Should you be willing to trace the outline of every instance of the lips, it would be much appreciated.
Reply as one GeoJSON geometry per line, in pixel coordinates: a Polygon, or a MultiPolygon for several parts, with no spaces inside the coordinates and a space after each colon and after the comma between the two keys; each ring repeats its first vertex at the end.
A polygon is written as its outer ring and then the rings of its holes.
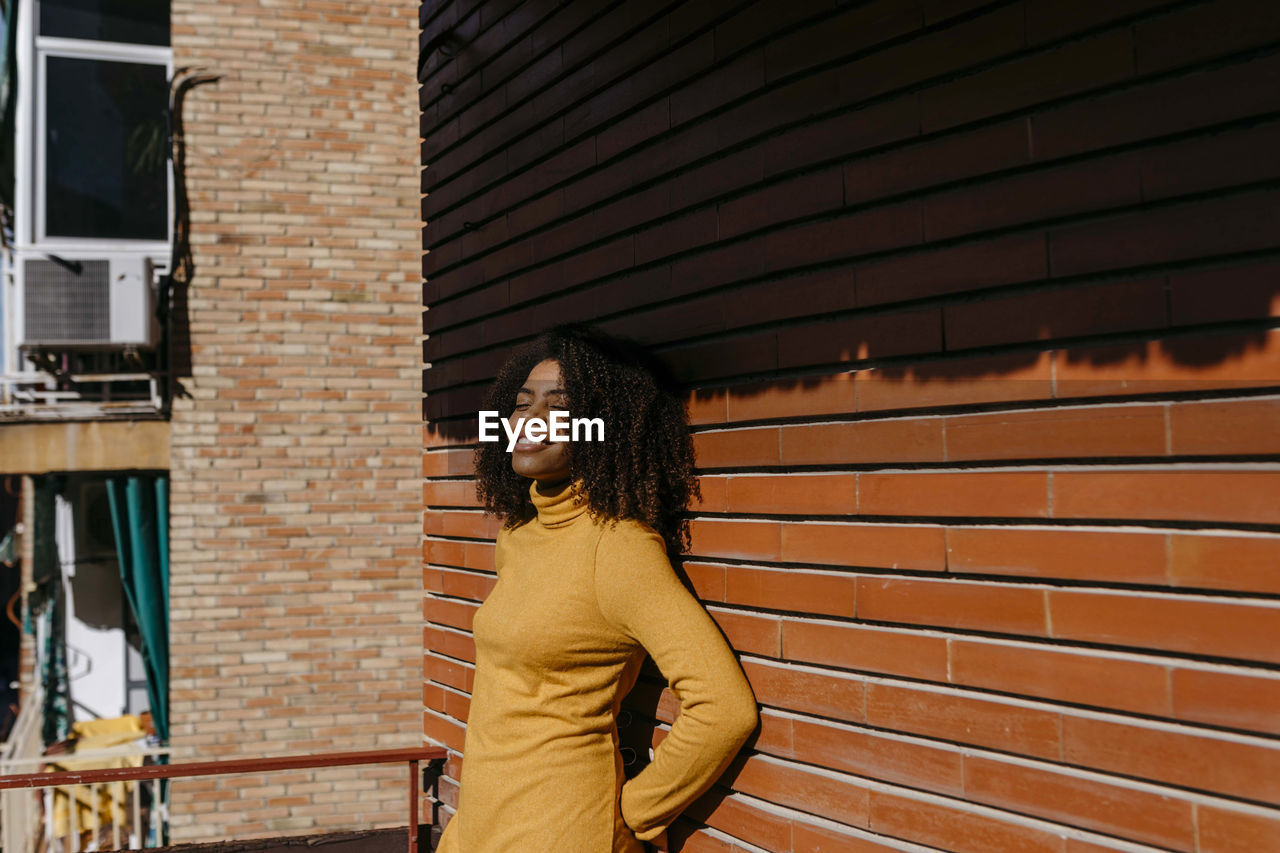
{"type": "Polygon", "coordinates": [[[521,439],[513,447],[513,452],[533,452],[544,448],[550,446],[551,442],[546,440],[536,442],[525,439],[521,439]]]}

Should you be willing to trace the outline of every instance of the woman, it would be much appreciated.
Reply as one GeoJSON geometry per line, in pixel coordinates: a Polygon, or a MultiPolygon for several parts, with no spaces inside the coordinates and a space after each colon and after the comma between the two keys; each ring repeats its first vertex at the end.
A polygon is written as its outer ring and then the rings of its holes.
{"type": "Polygon", "coordinates": [[[494,549],[498,581],[475,615],[476,671],[466,730],[458,809],[441,838],[441,853],[641,853],[647,840],[665,851],[667,826],[722,774],[759,721],[755,699],[735,656],[711,618],[677,578],[668,556],[688,547],[688,525],[681,515],[697,488],[683,402],[663,388],[637,348],[580,325],[556,326],[510,358],[492,385],[486,405],[514,426],[561,412],[572,418],[601,418],[603,441],[534,441],[524,432],[509,454],[507,441],[481,443],[475,455],[479,495],[486,509],[504,519],[494,549]],[[626,779],[615,722],[621,701],[634,684],[647,651],[683,704],[680,715],[641,773],[626,779]]]}

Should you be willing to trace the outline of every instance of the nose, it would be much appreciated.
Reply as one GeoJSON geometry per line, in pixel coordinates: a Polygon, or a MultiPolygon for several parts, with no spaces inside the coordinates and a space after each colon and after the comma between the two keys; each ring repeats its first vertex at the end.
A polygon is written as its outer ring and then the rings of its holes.
{"type": "Polygon", "coordinates": [[[529,409],[526,416],[530,418],[536,417],[544,421],[548,419],[550,406],[545,398],[534,402],[529,409]]]}
{"type": "Polygon", "coordinates": [[[551,405],[546,399],[540,399],[531,402],[528,408],[521,412],[513,412],[509,419],[512,429],[516,428],[520,417],[525,419],[524,425],[520,429],[520,437],[527,437],[529,424],[532,420],[536,419],[549,424],[551,405]]]}

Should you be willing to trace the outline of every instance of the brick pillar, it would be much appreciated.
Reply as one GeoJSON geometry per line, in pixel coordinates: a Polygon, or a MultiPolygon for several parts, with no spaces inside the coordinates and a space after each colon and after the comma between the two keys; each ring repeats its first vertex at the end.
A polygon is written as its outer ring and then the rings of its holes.
{"type": "MultiPolygon", "coordinates": [[[[421,397],[418,141],[415,103],[416,9],[410,4],[178,0],[173,5],[174,66],[200,66],[223,77],[190,93],[184,111],[195,275],[188,298],[193,372],[174,405],[172,431],[172,742],[176,760],[383,748],[421,743],[420,441],[421,397]]],[[[386,768],[185,781],[173,785],[173,839],[209,839],[403,824],[406,818],[404,769],[386,768]]]]}

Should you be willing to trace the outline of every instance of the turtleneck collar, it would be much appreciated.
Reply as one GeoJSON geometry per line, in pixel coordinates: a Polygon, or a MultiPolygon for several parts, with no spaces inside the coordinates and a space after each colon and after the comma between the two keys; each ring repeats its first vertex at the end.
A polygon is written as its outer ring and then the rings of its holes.
{"type": "Polygon", "coordinates": [[[536,510],[538,521],[545,527],[557,527],[570,523],[588,510],[585,501],[575,506],[574,498],[582,493],[582,480],[568,480],[546,493],[540,492],[538,481],[533,479],[530,484],[529,491],[531,500],[536,510]]]}

